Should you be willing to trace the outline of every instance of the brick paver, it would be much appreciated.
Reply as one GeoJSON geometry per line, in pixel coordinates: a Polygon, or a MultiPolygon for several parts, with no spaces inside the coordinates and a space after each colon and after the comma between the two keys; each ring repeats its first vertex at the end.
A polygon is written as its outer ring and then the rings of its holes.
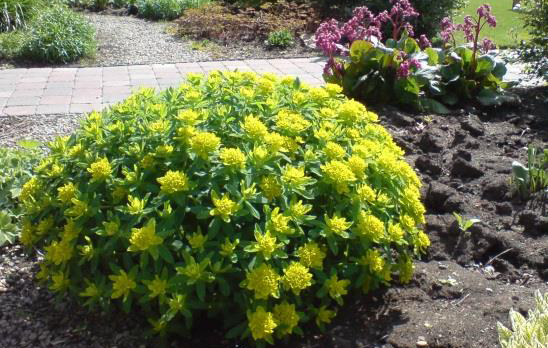
{"type": "Polygon", "coordinates": [[[321,58],[299,58],[295,59],[250,59],[235,61],[223,61],[125,66],[78,68],[41,68],[0,70],[0,116],[13,115],[21,115],[71,113],[82,113],[103,108],[125,99],[138,87],[153,87],[159,89],[176,86],[182,82],[187,72],[206,73],[213,70],[227,70],[254,71],[258,73],[268,72],[299,77],[302,81],[314,85],[322,85],[322,69],[325,61],[321,58]]]}

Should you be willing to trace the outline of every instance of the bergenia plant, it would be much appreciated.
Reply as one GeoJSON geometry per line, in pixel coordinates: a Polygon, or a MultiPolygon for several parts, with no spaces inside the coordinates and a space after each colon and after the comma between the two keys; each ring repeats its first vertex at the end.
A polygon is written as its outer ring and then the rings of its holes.
{"type": "Polygon", "coordinates": [[[358,7],[354,9],[352,18],[344,24],[332,19],[321,24],[316,33],[316,45],[328,58],[324,71],[324,80],[341,85],[345,94],[368,103],[393,103],[412,106],[420,110],[428,109],[437,112],[447,112],[445,105],[453,105],[464,99],[477,99],[481,104],[492,105],[509,100],[502,92],[509,85],[501,81],[506,71],[504,64],[489,53],[495,46],[491,40],[481,37],[481,32],[487,26],[496,27],[496,20],[489,5],[479,6],[476,17],[466,16],[462,24],[454,24],[450,18],[444,18],[441,23],[441,36],[445,44],[443,48],[433,48],[429,39],[425,34],[414,40],[414,29],[410,21],[420,16],[408,0],[391,0],[392,6],[390,10],[375,14],[366,7],[358,7]],[[466,45],[458,45],[454,34],[461,30],[467,40],[466,45]],[[389,32],[388,38],[383,36],[389,32]]]}
{"type": "Polygon", "coordinates": [[[484,4],[477,9],[477,17],[473,17],[469,15],[464,17],[463,23],[456,25],[447,17],[443,19],[441,24],[442,30],[441,35],[444,42],[449,45],[456,46],[456,42],[454,34],[457,31],[462,31],[466,42],[472,45],[472,60],[471,69],[475,69],[477,64],[477,58],[478,52],[482,53],[486,53],[495,48],[496,46],[490,39],[486,38],[480,39],[481,32],[486,25],[490,27],[496,27],[497,23],[495,16],[492,14],[490,5],[484,4]]]}

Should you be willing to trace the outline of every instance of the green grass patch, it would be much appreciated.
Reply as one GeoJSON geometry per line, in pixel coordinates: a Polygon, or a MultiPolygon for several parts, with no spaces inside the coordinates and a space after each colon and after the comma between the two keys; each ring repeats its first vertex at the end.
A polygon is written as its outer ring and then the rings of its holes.
{"type": "MultiPolygon", "coordinates": [[[[512,0],[496,0],[492,1],[480,0],[469,0],[466,6],[455,18],[455,23],[462,23],[464,16],[469,15],[477,17],[476,11],[478,7],[486,3],[492,6],[492,12],[497,20],[497,24],[496,28],[490,28],[486,26],[482,32],[484,37],[488,37],[495,42],[498,48],[517,47],[522,40],[528,41],[530,37],[526,28],[524,27],[525,23],[522,15],[516,11],[512,11],[512,0]]],[[[464,42],[463,36],[460,32],[457,39],[464,42]]]]}

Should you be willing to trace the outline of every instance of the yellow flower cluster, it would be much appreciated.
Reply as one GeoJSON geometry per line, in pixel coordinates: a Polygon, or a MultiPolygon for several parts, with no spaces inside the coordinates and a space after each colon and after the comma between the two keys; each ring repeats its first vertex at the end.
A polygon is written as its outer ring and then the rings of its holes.
{"type": "Polygon", "coordinates": [[[298,248],[296,254],[299,258],[299,262],[303,265],[315,269],[323,269],[323,261],[326,257],[326,253],[321,250],[317,243],[313,242],[309,242],[298,248]]]}
{"type": "Polygon", "coordinates": [[[255,312],[248,313],[248,319],[249,325],[248,325],[254,340],[258,340],[271,339],[274,330],[277,326],[273,313],[265,311],[264,307],[258,306],[255,312]]]}
{"type": "Polygon", "coordinates": [[[156,235],[156,223],[154,219],[150,219],[146,225],[140,228],[133,228],[132,233],[129,239],[130,245],[128,248],[128,251],[145,251],[149,249],[162,243],[163,239],[156,235]]]}
{"type": "Polygon", "coordinates": [[[45,247],[46,255],[45,257],[46,261],[50,262],[56,265],[60,264],[65,263],[71,259],[73,255],[73,247],[68,240],[63,240],[59,242],[54,240],[50,245],[45,247]]]}
{"type": "Polygon", "coordinates": [[[352,170],[348,165],[341,161],[333,160],[322,166],[321,168],[324,174],[324,177],[328,182],[333,184],[339,193],[343,193],[348,191],[348,185],[356,181],[356,177],[352,170]]]}
{"type": "Polygon", "coordinates": [[[110,177],[111,175],[112,170],[111,165],[108,159],[107,158],[103,158],[89,165],[91,166],[88,168],[88,172],[91,173],[93,182],[94,181],[101,181],[106,179],[110,177]]]}
{"type": "Polygon", "coordinates": [[[327,216],[327,213],[324,217],[327,228],[327,232],[329,233],[333,233],[340,236],[344,237],[348,237],[346,235],[346,231],[352,226],[352,222],[348,222],[345,217],[341,217],[336,214],[332,217],[331,218],[327,216]]]}
{"type": "Polygon", "coordinates": [[[190,139],[190,144],[193,151],[200,157],[205,160],[207,160],[210,154],[217,149],[221,142],[219,137],[212,133],[208,132],[203,132],[197,133],[190,139]]]}
{"type": "Polygon", "coordinates": [[[255,299],[266,299],[271,296],[276,298],[278,297],[280,276],[276,272],[272,267],[264,263],[247,274],[246,279],[247,284],[246,288],[254,292],[255,299]]]}
{"type": "Polygon", "coordinates": [[[276,237],[271,235],[269,231],[267,231],[264,235],[259,233],[256,237],[258,251],[262,253],[262,254],[265,259],[269,259],[274,251],[278,248],[276,237]]]}
{"type": "Polygon", "coordinates": [[[224,194],[220,199],[215,195],[212,196],[212,200],[215,208],[210,211],[210,215],[215,216],[219,216],[226,222],[230,222],[230,217],[239,210],[239,205],[235,202],[231,200],[228,194],[224,194]]]}
{"type": "Polygon", "coordinates": [[[360,236],[370,239],[374,242],[378,243],[384,238],[385,234],[385,226],[383,222],[375,216],[369,213],[362,211],[359,215],[358,222],[355,229],[355,233],[360,236]]]}
{"type": "Polygon", "coordinates": [[[74,184],[70,182],[58,188],[58,197],[61,202],[67,204],[71,202],[74,197],[75,199],[76,190],[76,186],[75,188],[74,184]]]}
{"type": "Polygon", "coordinates": [[[346,289],[350,283],[350,281],[345,279],[346,280],[339,280],[337,274],[333,274],[325,283],[325,285],[327,289],[330,296],[334,299],[340,298],[348,293],[347,289],[346,289]]]}
{"type": "Polygon", "coordinates": [[[233,169],[239,170],[244,169],[246,161],[246,157],[244,153],[240,149],[236,148],[225,148],[220,151],[219,158],[224,165],[233,169]]]}
{"type": "Polygon", "coordinates": [[[266,135],[268,134],[268,130],[265,124],[257,117],[251,116],[246,116],[242,126],[244,130],[249,137],[254,140],[263,140],[266,135]]]}
{"type": "Polygon", "coordinates": [[[307,267],[298,262],[293,262],[284,270],[284,275],[282,279],[283,284],[296,295],[299,295],[301,291],[311,286],[312,284],[312,275],[307,267]]]}
{"type": "Polygon", "coordinates": [[[274,306],[273,314],[276,322],[280,328],[280,332],[282,336],[288,335],[292,333],[294,328],[298,325],[300,318],[296,311],[294,304],[290,304],[285,302],[274,306]]]}
{"type": "Polygon", "coordinates": [[[109,278],[113,283],[112,286],[112,293],[111,297],[114,299],[122,297],[126,298],[133,289],[135,289],[137,285],[133,277],[128,274],[123,270],[120,270],[119,275],[110,275],[109,278]]]}
{"type": "Polygon", "coordinates": [[[286,133],[290,135],[296,135],[303,132],[311,126],[310,122],[306,120],[303,116],[297,113],[286,110],[282,110],[277,114],[276,119],[276,126],[282,133],[286,133]]]}
{"type": "Polygon", "coordinates": [[[160,189],[162,193],[168,194],[172,194],[186,191],[190,189],[188,178],[185,173],[179,171],[175,171],[169,170],[164,176],[157,179],[157,182],[161,185],[160,189]]]}
{"type": "Polygon", "coordinates": [[[259,186],[261,189],[264,195],[268,200],[272,200],[276,198],[281,196],[282,192],[282,187],[274,176],[267,176],[262,178],[260,183],[259,186]]]}

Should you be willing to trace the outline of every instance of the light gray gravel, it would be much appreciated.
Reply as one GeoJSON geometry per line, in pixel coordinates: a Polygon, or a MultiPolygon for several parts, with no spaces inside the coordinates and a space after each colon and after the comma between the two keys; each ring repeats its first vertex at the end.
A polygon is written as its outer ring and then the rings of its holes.
{"type": "Polygon", "coordinates": [[[192,50],[190,41],[181,39],[165,32],[170,23],[149,21],[129,16],[121,16],[92,13],[84,13],[96,29],[98,45],[96,59],[92,64],[101,66],[112,65],[122,65],[185,62],[203,61],[211,59],[207,53],[202,51],[192,50]]]}
{"type": "Polygon", "coordinates": [[[44,144],[55,139],[56,136],[70,135],[79,125],[82,115],[74,114],[62,114],[58,115],[43,115],[21,116],[4,116],[0,117],[0,146],[14,147],[19,140],[35,140],[44,144]]]}

